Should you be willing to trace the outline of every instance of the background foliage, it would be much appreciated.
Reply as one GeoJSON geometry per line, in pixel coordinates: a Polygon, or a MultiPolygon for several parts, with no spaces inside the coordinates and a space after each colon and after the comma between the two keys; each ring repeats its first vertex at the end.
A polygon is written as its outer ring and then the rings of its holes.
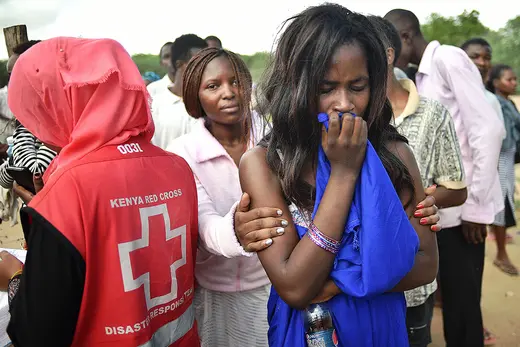
{"type": "MultiPolygon", "coordinates": [[[[493,48],[493,62],[511,65],[517,73],[520,73],[520,15],[508,21],[505,26],[497,31],[491,30],[482,24],[479,18],[479,12],[474,10],[472,11],[465,11],[460,15],[452,17],[445,17],[437,13],[432,13],[422,26],[423,33],[428,40],[437,40],[444,44],[459,46],[468,39],[476,37],[482,37],[488,40],[493,48]]],[[[259,52],[252,55],[241,55],[248,66],[253,76],[253,80],[258,81],[268,62],[269,57],[269,53],[265,52],[259,52]]],[[[141,72],[149,71],[153,71],[162,76],[166,73],[160,66],[158,56],[147,54],[135,54],[133,58],[141,72]]],[[[7,82],[7,74],[5,70],[5,61],[0,61],[0,87],[4,86],[7,82]]]]}
{"type": "Polygon", "coordinates": [[[468,39],[476,37],[482,37],[488,40],[493,49],[493,63],[501,63],[511,65],[518,75],[520,72],[520,16],[510,19],[505,26],[497,31],[492,31],[480,22],[478,11],[465,11],[461,14],[454,17],[444,17],[436,13],[432,13],[422,28],[423,33],[428,40],[439,40],[441,43],[459,46],[468,39]]]}
{"type": "MultiPolygon", "coordinates": [[[[265,52],[258,52],[252,55],[240,55],[249,68],[253,77],[253,80],[257,81],[264,70],[266,65],[269,58],[269,53],[265,52]]],[[[148,71],[152,71],[162,76],[167,72],[161,67],[159,63],[159,59],[157,55],[143,54],[137,54],[133,56],[133,58],[137,65],[141,73],[148,71]]]]}

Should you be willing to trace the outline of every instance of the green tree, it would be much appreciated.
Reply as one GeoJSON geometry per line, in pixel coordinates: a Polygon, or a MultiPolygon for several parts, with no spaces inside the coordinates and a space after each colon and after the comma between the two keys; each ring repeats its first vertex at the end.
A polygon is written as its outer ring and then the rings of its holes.
{"type": "Polygon", "coordinates": [[[424,24],[421,29],[427,40],[437,40],[444,44],[459,46],[468,39],[476,37],[483,37],[489,41],[493,49],[493,63],[502,63],[510,65],[518,73],[520,73],[520,34],[520,16],[509,20],[505,26],[497,31],[492,31],[481,23],[478,11],[465,11],[460,15],[452,17],[445,17],[437,13],[432,13],[424,24]]]}
{"type": "Polygon", "coordinates": [[[493,49],[493,63],[501,63],[509,65],[515,70],[517,74],[520,73],[520,16],[518,16],[508,21],[504,28],[501,29],[496,32],[491,32],[487,37],[493,49]]]}
{"type": "Polygon", "coordinates": [[[483,25],[479,18],[479,12],[475,10],[469,12],[465,11],[460,15],[452,17],[445,17],[437,13],[432,13],[428,18],[426,22],[422,25],[421,29],[426,39],[431,40],[437,40],[442,43],[456,46],[460,46],[466,40],[473,37],[480,37],[484,36],[490,32],[490,29],[483,25]]]}
{"type": "MultiPolygon", "coordinates": [[[[461,14],[456,16],[445,17],[437,13],[432,13],[428,18],[421,28],[424,35],[428,40],[437,40],[444,44],[459,46],[468,39],[476,37],[483,37],[489,41],[493,49],[493,63],[503,63],[512,66],[515,71],[520,75],[520,38],[520,16],[509,20],[505,26],[497,31],[493,31],[486,27],[480,20],[480,13],[475,10],[470,11],[465,11],[461,14]]],[[[255,82],[259,80],[269,62],[270,56],[269,52],[259,52],[252,55],[240,55],[250,70],[255,82]]],[[[166,73],[159,63],[159,58],[155,55],[138,54],[133,57],[141,72],[149,71],[153,71],[161,75],[166,73]]],[[[0,67],[0,87],[3,80],[2,67],[0,67]]]]}
{"type": "Polygon", "coordinates": [[[145,72],[150,71],[154,72],[162,76],[167,72],[160,64],[160,60],[157,55],[147,54],[137,54],[132,56],[132,58],[138,67],[141,74],[145,72]]]}
{"type": "Polygon", "coordinates": [[[258,52],[252,55],[241,55],[241,57],[244,61],[248,67],[250,71],[254,81],[258,81],[263,73],[268,63],[270,57],[270,53],[266,52],[258,52]]]}
{"type": "MultiPolygon", "coordinates": [[[[138,67],[141,74],[147,71],[151,71],[155,72],[161,76],[166,75],[166,70],[160,65],[160,61],[158,55],[144,54],[138,54],[131,56],[138,67]]],[[[269,59],[269,53],[263,52],[258,52],[252,55],[241,55],[241,57],[244,61],[248,67],[252,75],[254,81],[258,81],[266,66],[269,59]]],[[[0,76],[1,78],[1,71],[0,76]]]]}

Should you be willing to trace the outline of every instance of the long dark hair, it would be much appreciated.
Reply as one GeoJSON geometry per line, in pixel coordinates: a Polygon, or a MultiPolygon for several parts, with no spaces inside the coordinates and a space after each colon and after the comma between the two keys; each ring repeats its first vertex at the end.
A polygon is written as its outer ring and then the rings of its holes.
{"type": "Polygon", "coordinates": [[[209,63],[217,57],[226,57],[230,62],[238,85],[239,95],[239,103],[244,121],[244,129],[247,136],[251,120],[251,109],[252,77],[245,63],[237,54],[227,50],[219,48],[206,48],[201,51],[190,60],[183,75],[183,99],[187,112],[194,118],[202,118],[206,116],[199,99],[199,91],[203,73],[209,63]]]}
{"type": "Polygon", "coordinates": [[[486,88],[491,92],[495,94],[496,92],[494,85],[494,81],[501,78],[504,70],[512,70],[512,69],[509,65],[501,64],[495,64],[491,69],[489,73],[489,77],[487,82],[486,84],[486,88]]]}
{"type": "Polygon", "coordinates": [[[330,61],[336,49],[343,44],[356,43],[362,47],[368,61],[369,80],[371,91],[369,103],[363,116],[369,128],[368,137],[375,148],[398,193],[407,188],[412,194],[408,206],[413,200],[414,190],[413,181],[405,165],[387,149],[386,144],[393,140],[407,142],[390,123],[393,115],[391,106],[386,97],[387,63],[385,50],[376,30],[365,16],[352,12],[344,7],[334,4],[326,4],[307,9],[285,22],[286,29],[281,35],[269,68],[259,86],[258,100],[260,113],[272,118],[273,128],[270,134],[263,140],[262,145],[267,146],[267,162],[271,169],[278,173],[285,196],[291,201],[306,208],[312,208],[314,196],[312,188],[302,180],[301,174],[305,164],[309,162],[316,163],[317,149],[321,140],[321,124],[317,121],[319,86],[327,71],[330,61]],[[286,159],[281,161],[277,151],[281,151],[282,157],[286,159]]]}

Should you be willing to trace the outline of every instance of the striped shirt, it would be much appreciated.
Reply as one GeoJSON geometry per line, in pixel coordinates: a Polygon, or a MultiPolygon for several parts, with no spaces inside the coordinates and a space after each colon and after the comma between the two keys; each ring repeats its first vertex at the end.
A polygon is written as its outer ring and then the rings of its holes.
{"type": "MultiPolygon", "coordinates": [[[[433,184],[443,186],[448,189],[462,189],[466,187],[464,180],[464,171],[460,149],[453,122],[448,110],[437,101],[419,95],[415,86],[411,80],[403,79],[399,81],[403,88],[409,92],[408,102],[402,114],[395,118],[395,125],[400,134],[406,137],[417,162],[421,175],[423,187],[427,187],[433,184]]],[[[431,283],[405,292],[407,307],[414,307],[425,303],[429,296],[434,293],[437,288],[437,284],[435,280],[431,283]]]]}
{"type": "Polygon", "coordinates": [[[56,152],[55,152],[44,145],[24,127],[20,124],[17,124],[13,136],[14,141],[12,158],[5,162],[0,167],[0,185],[7,189],[11,188],[14,180],[13,179],[6,170],[8,166],[22,168],[26,168],[34,174],[42,175],[56,155],[56,152]]]}

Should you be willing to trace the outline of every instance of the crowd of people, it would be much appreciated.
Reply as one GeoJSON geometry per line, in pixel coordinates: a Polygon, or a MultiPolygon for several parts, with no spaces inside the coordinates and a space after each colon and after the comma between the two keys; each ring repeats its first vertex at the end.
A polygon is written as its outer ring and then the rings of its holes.
{"type": "Polygon", "coordinates": [[[268,69],[256,86],[241,56],[223,48],[220,38],[185,34],[160,48],[160,62],[168,71],[164,77],[140,72],[121,44],[109,39],[58,38],[23,43],[9,59],[8,111],[0,111],[12,124],[12,145],[5,146],[5,161],[0,168],[0,185],[18,195],[26,205],[20,211],[27,251],[25,265],[8,252],[0,253],[0,289],[8,292],[10,320],[7,330],[14,346],[170,346],[181,347],[306,346],[306,328],[301,311],[317,303],[331,311],[335,346],[427,346],[431,341],[430,328],[435,304],[442,306],[446,346],[473,347],[495,343],[495,336],[484,328],[480,304],[487,228],[498,244],[495,265],[509,275],[519,275],[507,254],[507,228],[515,226],[515,159],[520,138],[520,114],[509,97],[516,92],[516,75],[509,65],[491,65],[492,48],[483,38],[471,38],[459,48],[424,39],[418,18],[410,11],[395,8],[383,17],[361,15],[337,4],[313,6],[285,21],[268,69]]]}

